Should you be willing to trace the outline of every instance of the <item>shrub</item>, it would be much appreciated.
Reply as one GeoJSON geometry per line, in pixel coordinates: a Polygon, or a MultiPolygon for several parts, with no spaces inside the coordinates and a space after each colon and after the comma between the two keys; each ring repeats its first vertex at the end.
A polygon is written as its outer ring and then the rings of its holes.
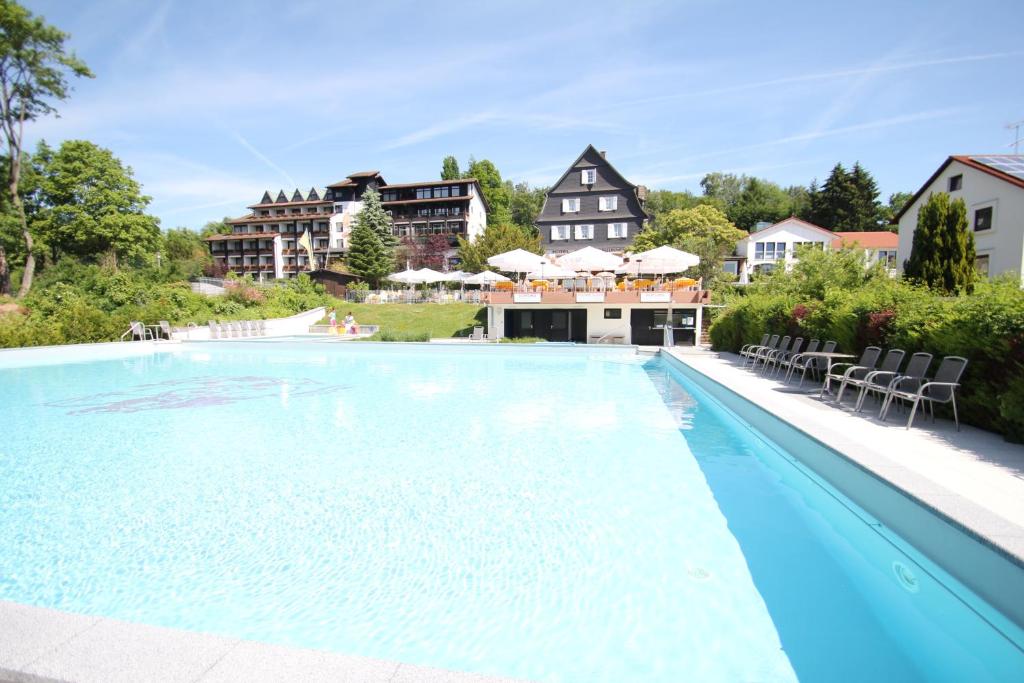
{"type": "Polygon", "coordinates": [[[429,342],[430,336],[428,332],[414,333],[397,333],[387,329],[383,329],[365,339],[365,341],[392,342],[429,342]]]}

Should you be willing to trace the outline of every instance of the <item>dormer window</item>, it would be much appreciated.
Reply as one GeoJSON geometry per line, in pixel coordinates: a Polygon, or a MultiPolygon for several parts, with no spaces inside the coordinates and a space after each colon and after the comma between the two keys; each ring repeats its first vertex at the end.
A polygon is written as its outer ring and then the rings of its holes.
{"type": "Polygon", "coordinates": [[[617,208],[617,204],[618,196],[603,196],[599,198],[599,211],[615,211],[617,208]]]}
{"type": "Polygon", "coordinates": [[[584,185],[591,185],[595,184],[596,180],[596,169],[590,168],[592,169],[583,169],[581,172],[581,183],[584,185]]]}
{"type": "Polygon", "coordinates": [[[580,202],[579,198],[567,198],[562,200],[562,213],[575,213],[580,211],[580,202]]]}

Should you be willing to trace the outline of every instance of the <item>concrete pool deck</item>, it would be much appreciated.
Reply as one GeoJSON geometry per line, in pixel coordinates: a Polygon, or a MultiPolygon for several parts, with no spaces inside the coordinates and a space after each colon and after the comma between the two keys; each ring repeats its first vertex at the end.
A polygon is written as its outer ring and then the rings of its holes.
{"type": "Polygon", "coordinates": [[[76,614],[0,601],[0,683],[229,683],[287,683],[293,681],[317,683],[515,683],[514,680],[321,651],[295,648],[76,614]]]}
{"type": "Polygon", "coordinates": [[[819,385],[813,388],[806,383],[802,389],[742,368],[738,355],[693,349],[672,349],[668,354],[850,459],[863,468],[905,492],[1024,565],[1024,446],[1005,441],[1000,435],[964,425],[958,433],[950,420],[937,419],[934,423],[919,413],[911,430],[905,430],[906,413],[892,413],[884,424],[877,419],[877,404],[869,401],[863,413],[852,412],[853,393],[840,409],[832,400],[818,399],[819,385]]]}

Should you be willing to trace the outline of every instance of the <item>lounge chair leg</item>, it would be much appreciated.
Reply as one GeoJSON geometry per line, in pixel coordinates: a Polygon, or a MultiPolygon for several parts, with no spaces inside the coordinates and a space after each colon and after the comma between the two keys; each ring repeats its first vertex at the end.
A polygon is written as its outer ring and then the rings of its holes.
{"type": "Polygon", "coordinates": [[[836,397],[835,401],[837,404],[841,404],[842,396],[847,385],[847,383],[844,378],[844,380],[841,384],[836,397]]]}
{"type": "Polygon", "coordinates": [[[916,413],[916,411],[920,402],[919,398],[914,400],[912,408],[906,425],[906,429],[910,429],[916,413]]]}
{"type": "Polygon", "coordinates": [[[960,432],[960,428],[958,418],[958,414],[956,402],[955,397],[955,390],[952,394],[952,405],[954,414],[954,418],[956,427],[956,431],[960,432]]]}

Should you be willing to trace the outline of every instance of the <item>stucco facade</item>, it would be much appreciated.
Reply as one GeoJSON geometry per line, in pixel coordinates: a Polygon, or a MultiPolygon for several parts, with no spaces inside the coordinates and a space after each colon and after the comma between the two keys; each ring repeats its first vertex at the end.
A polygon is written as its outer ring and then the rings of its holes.
{"type": "MultiPolygon", "coordinates": [[[[953,156],[947,159],[897,216],[899,235],[897,266],[900,270],[910,256],[919,212],[933,192],[947,192],[952,199],[963,199],[966,205],[968,225],[974,232],[978,270],[992,277],[1007,273],[1024,274],[1024,180],[1003,174],[978,162],[976,157],[953,156]]],[[[1024,160],[1024,155],[999,155],[998,158],[1024,160]]]]}

